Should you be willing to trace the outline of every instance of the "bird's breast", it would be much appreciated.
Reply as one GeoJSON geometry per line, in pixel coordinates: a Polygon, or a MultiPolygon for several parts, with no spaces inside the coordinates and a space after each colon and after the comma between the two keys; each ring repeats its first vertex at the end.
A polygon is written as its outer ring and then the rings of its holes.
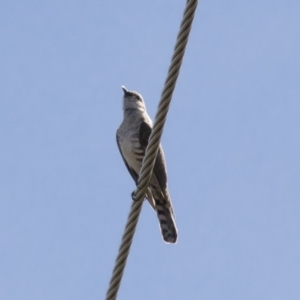
{"type": "Polygon", "coordinates": [[[123,137],[121,144],[121,148],[123,155],[129,166],[135,170],[138,175],[139,173],[143,157],[145,152],[141,149],[139,141],[137,137],[127,135],[123,137]]]}

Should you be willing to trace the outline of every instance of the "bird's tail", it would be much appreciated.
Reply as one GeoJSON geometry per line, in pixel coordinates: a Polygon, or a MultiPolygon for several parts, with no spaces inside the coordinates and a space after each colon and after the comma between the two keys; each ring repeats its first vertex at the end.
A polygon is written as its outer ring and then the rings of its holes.
{"type": "Polygon", "coordinates": [[[166,201],[163,199],[155,199],[155,203],[156,209],[157,214],[163,239],[166,243],[176,243],[177,239],[177,230],[174,218],[172,207],[171,205],[167,205],[166,201]]]}

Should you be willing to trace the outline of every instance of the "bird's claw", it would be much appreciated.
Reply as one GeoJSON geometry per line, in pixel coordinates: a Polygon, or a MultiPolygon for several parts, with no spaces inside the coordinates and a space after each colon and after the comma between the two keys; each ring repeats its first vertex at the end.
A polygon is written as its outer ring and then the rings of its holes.
{"type": "Polygon", "coordinates": [[[135,191],[134,190],[131,194],[132,200],[136,202],[137,200],[135,195],[135,191]]]}

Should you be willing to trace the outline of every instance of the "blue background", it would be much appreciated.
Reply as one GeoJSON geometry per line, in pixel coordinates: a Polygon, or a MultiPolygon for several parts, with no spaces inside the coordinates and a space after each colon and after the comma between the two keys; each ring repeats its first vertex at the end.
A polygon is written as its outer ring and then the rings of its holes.
{"type": "MultiPolygon", "coordinates": [[[[150,117],[154,117],[169,65],[186,1],[159,0],[151,1],[0,1],[0,298],[4,300],[63,299],[104,299],[131,203],[130,194],[135,187],[120,157],[115,140],[115,132],[122,119],[122,85],[143,94],[150,117]]],[[[162,242],[155,214],[148,204],[144,205],[119,293],[119,299],[300,299],[300,158],[300,1],[200,1],[162,139],[168,165],[169,187],[175,209],[179,236],[177,245],[167,245],[162,242]]]]}

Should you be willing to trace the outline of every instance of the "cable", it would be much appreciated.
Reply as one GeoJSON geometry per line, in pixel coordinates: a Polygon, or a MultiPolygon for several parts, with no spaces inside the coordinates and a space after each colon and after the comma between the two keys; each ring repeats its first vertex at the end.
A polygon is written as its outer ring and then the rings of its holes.
{"type": "Polygon", "coordinates": [[[154,165],[164,126],[174,90],[179,73],[191,28],[198,2],[197,0],[188,0],[185,9],[171,62],[159,104],[152,131],[142,164],[136,191],[134,193],[136,201],[133,201],[124,232],[113,272],[107,292],[105,300],[115,300],[118,292],[133,238],[141,210],[147,187],[148,187],[154,165]]]}

